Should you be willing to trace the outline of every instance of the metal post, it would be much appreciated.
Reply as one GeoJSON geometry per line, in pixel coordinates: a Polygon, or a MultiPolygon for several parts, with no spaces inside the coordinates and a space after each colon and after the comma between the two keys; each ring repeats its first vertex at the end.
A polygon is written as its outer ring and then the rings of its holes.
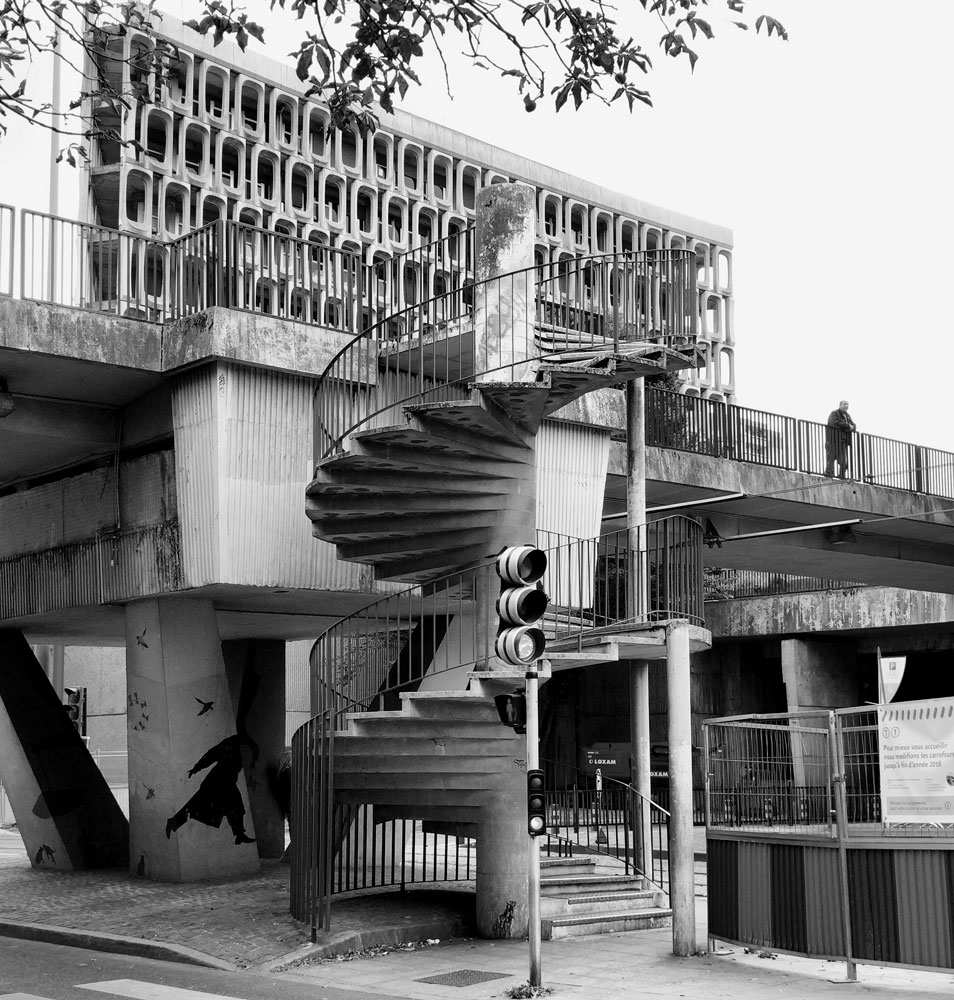
{"type": "Polygon", "coordinates": [[[690,678],[690,648],[688,622],[676,620],[667,626],[668,717],[671,831],[669,855],[670,871],[670,896],[673,913],[673,955],[691,957],[696,950],[692,797],[692,775],[690,678]]]}
{"type": "MultiPolygon", "coordinates": [[[[627,382],[625,392],[627,428],[627,515],[628,578],[626,615],[632,621],[644,620],[649,611],[646,539],[646,511],[645,386],[642,378],[627,382]]],[[[645,662],[631,662],[629,669],[630,700],[631,782],[645,802],[651,799],[650,726],[649,695],[649,663],[645,662]]],[[[636,862],[646,876],[651,875],[652,856],[651,833],[651,819],[641,810],[640,822],[634,832],[634,850],[636,862]]]]}
{"type": "MultiPolygon", "coordinates": [[[[529,982],[532,987],[540,987],[542,980],[540,889],[540,855],[538,837],[528,835],[528,904],[529,982]]],[[[531,770],[539,767],[538,671],[534,669],[526,672],[526,713],[527,769],[531,770]]]]}
{"type": "Polygon", "coordinates": [[[839,733],[836,724],[835,712],[829,712],[829,732],[830,750],[829,757],[834,766],[834,773],[832,777],[835,793],[835,812],[840,875],[840,885],[842,900],[842,917],[846,959],[846,982],[857,982],[857,965],[853,960],[847,856],[847,817],[844,762],[839,733]]]}

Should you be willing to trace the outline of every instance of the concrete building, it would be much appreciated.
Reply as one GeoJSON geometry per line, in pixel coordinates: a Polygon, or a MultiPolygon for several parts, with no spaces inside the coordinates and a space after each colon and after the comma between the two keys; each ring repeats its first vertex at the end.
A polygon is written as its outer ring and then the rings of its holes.
{"type": "MultiPolygon", "coordinates": [[[[366,144],[354,133],[326,133],[327,116],[285,69],[229,50],[202,48],[169,18],[162,23],[181,53],[169,80],[133,78],[129,55],[154,41],[135,29],[111,41],[101,68],[154,95],[121,124],[138,146],[96,145],[87,174],[86,224],[23,214],[23,295],[0,299],[0,374],[14,405],[0,424],[4,447],[0,479],[0,758],[15,811],[36,864],[62,867],[123,862],[145,877],[184,881],[252,869],[284,848],[282,818],[270,786],[288,739],[286,676],[296,691],[297,747],[296,823],[305,824],[295,863],[300,885],[323,879],[358,806],[373,806],[373,823],[410,820],[462,841],[477,840],[478,919],[483,933],[521,934],[526,925],[522,758],[489,703],[524,677],[495,658],[492,558],[504,545],[537,541],[551,549],[549,649],[554,677],[544,686],[545,744],[565,759],[612,727],[636,734],[637,787],[649,793],[650,744],[665,723],[673,776],[677,927],[691,908],[691,654],[702,654],[701,573],[707,519],[721,527],[774,518],[825,527],[835,510],[890,514],[891,528],[860,530],[854,553],[822,533],[805,547],[735,547],[741,561],[764,559],[796,573],[807,561],[850,567],[834,576],[881,582],[901,567],[910,586],[948,572],[953,521],[940,498],[911,495],[882,484],[813,483],[810,502],[775,497],[807,488],[814,471],[726,453],[690,462],[661,447],[644,471],[621,459],[607,400],[663,370],[684,373],[684,398],[715,407],[734,396],[731,233],[720,227],[641,203],[403,114],[392,117],[366,144]],[[129,761],[128,830],[29,645],[112,647],[91,717],[106,740],[121,687],[129,761]],[[611,551],[599,537],[603,516],[630,483],[670,501],[710,497],[714,508],[671,528],[661,518],[611,551]],[[288,673],[288,645],[326,634],[307,667],[288,673]],[[733,505],[717,504],[733,480],[747,484],[733,505]],[[650,661],[666,662],[665,682],[649,684],[650,661]],[[332,739],[339,764],[332,780],[323,771],[332,739]],[[343,821],[316,823],[321,802],[343,821]]],[[[714,651],[696,672],[698,713],[713,714],[732,658],[714,651]]],[[[293,911],[314,917],[317,897],[293,894],[293,911]]],[[[785,659],[797,673],[805,651],[790,643],[785,659]]],[[[101,669],[73,661],[70,681],[101,669]]]]}

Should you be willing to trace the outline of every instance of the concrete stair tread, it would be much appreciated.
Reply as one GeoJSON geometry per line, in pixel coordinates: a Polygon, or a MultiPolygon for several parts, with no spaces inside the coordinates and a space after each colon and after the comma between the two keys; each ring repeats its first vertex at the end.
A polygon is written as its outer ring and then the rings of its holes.
{"type": "Polygon", "coordinates": [[[591,868],[596,866],[597,860],[595,856],[584,856],[576,855],[566,858],[545,858],[541,859],[541,869],[551,869],[586,866],[591,868]]]}
{"type": "Polygon", "coordinates": [[[651,918],[672,917],[672,908],[654,907],[635,911],[623,910],[614,912],[610,911],[592,914],[581,914],[570,916],[556,916],[547,918],[551,925],[561,927],[587,925],[619,920],[632,920],[639,921],[651,918]]]}
{"type": "Polygon", "coordinates": [[[574,895],[565,898],[565,902],[570,906],[583,906],[594,903],[617,902],[622,905],[631,902],[654,900],[657,890],[647,889],[614,892],[574,895]]]}

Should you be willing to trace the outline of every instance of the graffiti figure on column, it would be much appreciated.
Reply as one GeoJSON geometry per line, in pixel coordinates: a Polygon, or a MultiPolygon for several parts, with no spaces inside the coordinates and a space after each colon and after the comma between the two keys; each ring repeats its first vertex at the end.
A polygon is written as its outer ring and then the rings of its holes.
{"type": "Polygon", "coordinates": [[[242,745],[250,746],[253,766],[258,757],[259,748],[247,733],[242,732],[226,738],[208,750],[186,774],[190,778],[205,768],[211,768],[195,793],[166,823],[167,839],[190,819],[219,829],[223,818],[228,822],[236,845],[254,843],[256,839],[247,836],[244,822],[245,808],[237,780],[243,769],[242,745]]]}

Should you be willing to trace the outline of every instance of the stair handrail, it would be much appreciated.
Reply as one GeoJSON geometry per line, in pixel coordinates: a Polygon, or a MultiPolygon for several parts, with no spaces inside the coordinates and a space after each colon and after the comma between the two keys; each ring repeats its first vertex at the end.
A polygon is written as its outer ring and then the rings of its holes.
{"type": "MultiPolygon", "coordinates": [[[[415,690],[424,676],[469,667],[476,669],[492,655],[489,637],[478,635],[472,610],[477,576],[496,564],[490,558],[468,568],[383,597],[342,618],[321,633],[311,649],[312,702],[318,710],[335,709],[340,717],[349,711],[397,709],[401,692],[415,690]]],[[[546,546],[546,533],[541,533],[541,544],[548,557],[548,568],[542,582],[552,601],[542,624],[550,639],[564,650],[599,632],[616,634],[621,628],[679,619],[703,625],[702,525],[682,514],[651,521],[643,532],[635,560],[624,528],[586,539],[560,535],[560,544],[546,546]],[[631,604],[626,598],[634,586],[641,592],[642,599],[631,604]],[[638,574],[627,571],[637,561],[644,570],[638,574]],[[633,606],[644,609],[638,615],[630,613],[633,606]]]]}
{"type": "Polygon", "coordinates": [[[589,852],[622,860],[627,872],[632,869],[669,896],[670,812],[628,782],[606,775],[596,776],[571,764],[542,757],[545,773],[548,835],[589,852]],[[572,773],[572,788],[561,790],[554,787],[556,769],[572,773]],[[573,824],[553,821],[571,817],[573,824]],[[595,825],[597,831],[594,839],[588,834],[595,825]],[[558,832],[565,828],[566,834],[558,832]]]}
{"type": "Polygon", "coordinates": [[[536,264],[509,273],[466,283],[426,298],[370,325],[334,355],[316,384],[313,396],[315,463],[340,451],[347,436],[396,408],[415,402],[461,398],[459,387],[496,372],[509,372],[508,380],[523,380],[531,363],[584,351],[606,354],[618,353],[622,344],[647,344],[666,350],[694,351],[696,328],[694,253],[687,250],[655,250],[597,255],[536,264]],[[534,312],[524,315],[524,325],[510,331],[511,342],[501,352],[513,360],[497,366],[475,358],[475,315],[502,300],[513,301],[515,291],[529,299],[525,290],[534,283],[534,312]],[[542,328],[555,328],[568,344],[544,349],[542,328]],[[528,344],[537,352],[527,356],[528,344]]]}

